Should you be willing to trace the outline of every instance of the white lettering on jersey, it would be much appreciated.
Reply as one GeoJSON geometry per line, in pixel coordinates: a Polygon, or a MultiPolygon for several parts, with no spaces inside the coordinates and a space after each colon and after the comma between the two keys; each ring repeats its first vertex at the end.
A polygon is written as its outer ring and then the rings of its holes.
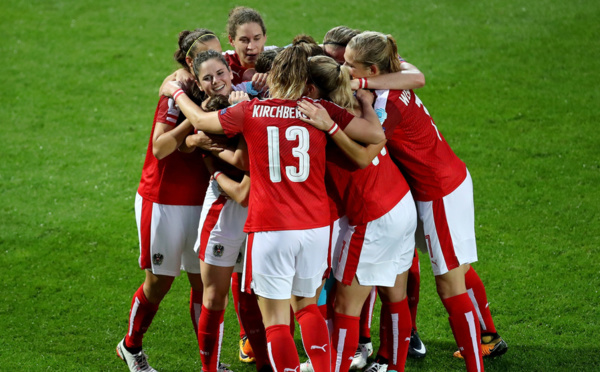
{"type": "Polygon", "coordinates": [[[280,159],[279,146],[279,127],[267,127],[268,141],[269,170],[270,179],[273,183],[277,183],[281,181],[280,159]]]}
{"type": "Polygon", "coordinates": [[[423,104],[421,100],[420,100],[416,94],[415,95],[415,102],[418,107],[422,107],[427,115],[431,117],[427,109],[423,104]]]}
{"type": "Polygon", "coordinates": [[[293,182],[304,182],[308,178],[310,167],[310,157],[308,153],[309,147],[310,146],[308,129],[300,126],[291,126],[286,131],[286,138],[290,141],[298,140],[298,146],[292,149],[293,156],[299,158],[298,168],[291,166],[286,166],[286,176],[293,182]]]}
{"type": "Polygon", "coordinates": [[[407,107],[409,103],[410,102],[411,94],[409,90],[403,90],[399,98],[407,107]]]}
{"type": "Polygon", "coordinates": [[[296,107],[280,106],[276,106],[254,105],[252,113],[252,117],[259,118],[267,117],[270,118],[276,118],[291,119],[300,118],[301,114],[296,107]]]}
{"type": "MultiPolygon", "coordinates": [[[[298,126],[292,126],[287,129],[285,134],[288,141],[298,141],[298,146],[292,149],[292,155],[298,158],[298,167],[290,166],[285,167],[287,178],[293,182],[303,182],[308,179],[310,170],[310,157],[308,153],[310,142],[309,133],[307,128],[298,126]]],[[[268,142],[269,166],[270,180],[274,183],[281,182],[280,146],[279,143],[279,128],[274,126],[267,126],[268,142]]]]}
{"type": "MultiPolygon", "coordinates": [[[[418,107],[422,107],[425,113],[431,118],[432,117],[431,116],[429,113],[427,109],[417,95],[415,93],[415,103],[418,107]]],[[[442,138],[437,127],[433,121],[432,118],[431,120],[431,124],[434,128],[436,132],[437,136],[440,141],[442,141],[442,138]]]]}

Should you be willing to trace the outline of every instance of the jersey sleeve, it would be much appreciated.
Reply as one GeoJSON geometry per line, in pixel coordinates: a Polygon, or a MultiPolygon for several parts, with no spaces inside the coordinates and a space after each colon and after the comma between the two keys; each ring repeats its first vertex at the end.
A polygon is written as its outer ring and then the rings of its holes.
{"type": "Polygon", "coordinates": [[[228,137],[232,137],[240,133],[242,133],[243,129],[244,115],[250,101],[245,101],[221,110],[218,112],[218,117],[225,134],[228,137]]]}
{"type": "Polygon", "coordinates": [[[177,124],[180,113],[180,109],[175,104],[174,100],[165,96],[161,96],[159,100],[157,113],[156,118],[156,122],[158,122],[174,126],[178,125],[177,124]]]}
{"type": "Polygon", "coordinates": [[[319,101],[325,107],[328,112],[330,116],[339,126],[343,131],[349,123],[356,117],[350,113],[350,112],[334,103],[327,101],[319,101]]]}

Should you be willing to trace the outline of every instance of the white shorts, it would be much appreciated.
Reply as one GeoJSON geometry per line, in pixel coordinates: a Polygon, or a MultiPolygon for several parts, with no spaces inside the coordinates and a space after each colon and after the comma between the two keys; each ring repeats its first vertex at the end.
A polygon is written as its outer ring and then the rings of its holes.
{"type": "Polygon", "coordinates": [[[339,261],[340,249],[343,243],[343,239],[349,228],[348,220],[348,216],[343,216],[334,222],[332,229],[332,245],[330,249],[332,250],[331,255],[331,260],[330,264],[333,272],[337,269],[339,261]]]}
{"type": "Polygon", "coordinates": [[[248,210],[233,200],[228,198],[219,191],[218,183],[212,179],[207,190],[203,208],[198,229],[198,238],[195,244],[195,248],[198,253],[198,258],[208,264],[221,267],[230,267],[235,265],[239,260],[239,268],[241,271],[242,265],[243,252],[245,247],[246,234],[243,230],[247,216],[248,210]]]}
{"type": "Polygon", "coordinates": [[[340,235],[336,249],[337,264],[334,270],[334,276],[341,283],[350,285],[355,275],[362,286],[375,286],[394,287],[396,276],[408,270],[412,264],[415,244],[414,238],[417,221],[417,216],[414,202],[410,191],[396,206],[383,216],[366,224],[355,226],[349,226],[344,233],[340,235]]]}
{"type": "Polygon", "coordinates": [[[423,238],[427,247],[434,275],[442,275],[463,264],[477,262],[477,251],[474,227],[474,210],[472,178],[467,170],[467,177],[459,187],[441,199],[425,202],[417,201],[417,207],[419,218],[423,225],[423,235],[417,241],[423,238]]]}
{"type": "Polygon", "coordinates": [[[149,269],[156,275],[179,276],[181,270],[195,274],[200,273],[199,261],[194,250],[194,244],[197,239],[198,227],[202,206],[189,206],[167,205],[155,203],[145,200],[138,194],[136,194],[135,205],[135,210],[140,246],[139,266],[143,269],[149,269]]]}
{"type": "Polygon", "coordinates": [[[303,297],[313,297],[322,282],[323,274],[327,268],[327,261],[329,237],[329,226],[319,228],[303,230],[257,232],[248,234],[243,288],[246,288],[247,281],[251,278],[251,287],[257,295],[270,299],[290,299],[292,294],[303,297]]]}

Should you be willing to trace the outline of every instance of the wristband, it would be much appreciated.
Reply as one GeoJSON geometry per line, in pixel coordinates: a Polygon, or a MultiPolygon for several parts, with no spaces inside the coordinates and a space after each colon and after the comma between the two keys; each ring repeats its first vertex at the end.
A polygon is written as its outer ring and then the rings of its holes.
{"type": "Polygon", "coordinates": [[[333,123],[335,124],[329,129],[328,133],[331,137],[332,136],[340,129],[337,123],[333,123]]]}
{"type": "Polygon", "coordinates": [[[216,171],[213,173],[213,177],[215,181],[217,180],[218,176],[222,174],[222,172],[220,171],[216,171]]]}
{"type": "Polygon", "coordinates": [[[362,80],[364,81],[364,89],[368,89],[368,82],[367,78],[363,78],[362,80]]]}
{"type": "Polygon", "coordinates": [[[366,78],[360,78],[359,81],[359,89],[367,89],[368,85],[367,80],[366,78]]]}
{"type": "Polygon", "coordinates": [[[177,98],[183,94],[185,94],[185,92],[181,89],[177,89],[173,94],[173,99],[176,103],[177,98]]]}

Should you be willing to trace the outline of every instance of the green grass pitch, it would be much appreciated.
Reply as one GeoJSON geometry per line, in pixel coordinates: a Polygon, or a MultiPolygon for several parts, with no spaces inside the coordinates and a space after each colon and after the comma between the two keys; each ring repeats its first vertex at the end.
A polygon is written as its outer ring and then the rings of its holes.
{"type": "MultiPolygon", "coordinates": [[[[333,2],[269,0],[247,4],[261,10],[268,28],[268,44],[285,45],[298,33],[308,33],[320,41],[327,30],[338,24],[390,33],[397,39],[401,55],[424,72],[428,84],[418,92],[445,137],[470,170],[475,185],[476,225],[480,261],[475,265],[486,286],[497,329],[510,345],[507,355],[485,362],[487,371],[600,371],[600,346],[595,342],[600,329],[600,136],[596,126],[600,123],[600,3],[593,1],[507,0],[411,2],[386,0],[333,2]]],[[[205,27],[218,32],[226,49],[225,26],[228,11],[239,2],[162,1],[16,0],[0,4],[0,287],[0,371],[125,371],[126,367],[113,350],[126,331],[130,298],[144,278],[137,266],[138,247],[133,206],[161,81],[176,66],[172,59],[179,30],[205,27]]],[[[188,317],[188,282],[184,276],[175,281],[144,340],[150,363],[161,372],[201,370],[197,346],[188,317]]],[[[422,256],[421,299],[418,318],[420,334],[429,351],[424,361],[407,361],[407,371],[463,371],[463,362],[451,358],[455,347],[444,309],[436,295],[428,257],[422,256]]],[[[228,309],[222,359],[235,371],[254,371],[237,360],[238,322],[228,309]]],[[[377,335],[378,317],[372,332],[377,335]]]]}

